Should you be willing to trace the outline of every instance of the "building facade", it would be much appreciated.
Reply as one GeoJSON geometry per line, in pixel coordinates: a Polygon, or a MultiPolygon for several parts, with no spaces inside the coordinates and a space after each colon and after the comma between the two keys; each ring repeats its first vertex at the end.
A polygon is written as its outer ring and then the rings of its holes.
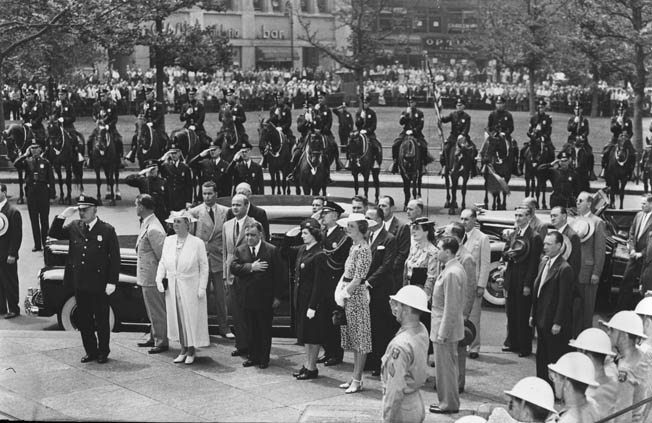
{"type": "MultiPolygon", "coordinates": [[[[315,67],[320,66],[330,70],[334,67],[332,61],[323,55],[306,40],[305,24],[309,25],[310,30],[322,44],[335,47],[337,43],[335,19],[333,15],[336,0],[224,0],[225,11],[219,12],[207,11],[197,8],[179,11],[168,18],[165,23],[167,29],[175,30],[184,26],[198,24],[204,28],[212,26],[230,39],[233,47],[233,62],[244,69],[268,68],[272,66],[279,68],[315,67]]],[[[139,46],[131,57],[131,64],[137,67],[146,68],[150,67],[150,56],[148,47],[139,46]]]]}

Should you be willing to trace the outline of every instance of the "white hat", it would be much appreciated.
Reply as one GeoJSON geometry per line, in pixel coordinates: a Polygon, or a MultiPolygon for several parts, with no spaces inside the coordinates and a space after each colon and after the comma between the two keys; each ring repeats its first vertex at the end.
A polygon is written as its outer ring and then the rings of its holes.
{"type": "Polygon", "coordinates": [[[548,368],[554,372],[573,380],[595,387],[599,386],[599,384],[595,379],[595,369],[593,363],[589,357],[579,352],[571,352],[565,354],[559,358],[557,362],[548,365],[548,368]]]}
{"type": "Polygon", "coordinates": [[[366,218],[364,214],[360,213],[352,213],[347,217],[337,220],[337,223],[339,226],[346,227],[350,221],[351,222],[365,221],[371,226],[375,225],[377,223],[374,221],[366,218]]]}
{"type": "Polygon", "coordinates": [[[571,228],[577,233],[580,240],[580,244],[586,242],[594,233],[595,229],[595,225],[593,221],[582,217],[578,217],[571,222],[570,223],[571,228]]]}
{"type": "Polygon", "coordinates": [[[606,355],[615,356],[616,354],[612,348],[612,344],[608,335],[603,330],[596,328],[588,328],[581,332],[577,337],[578,338],[569,341],[570,346],[580,350],[583,350],[606,355]]]}
{"type": "Polygon", "coordinates": [[[645,297],[637,304],[634,311],[638,314],[641,315],[648,316],[652,316],[652,297],[645,297]]]}
{"type": "Polygon", "coordinates": [[[179,211],[172,211],[170,212],[170,216],[164,221],[167,223],[174,223],[174,220],[179,218],[183,218],[187,219],[190,223],[194,223],[198,220],[192,216],[189,211],[185,210],[181,210],[179,211]]]}
{"type": "Polygon", "coordinates": [[[399,290],[395,295],[390,295],[389,298],[402,304],[406,305],[423,312],[430,313],[430,309],[428,307],[428,300],[427,295],[423,289],[415,285],[406,285],[399,290]]]}
{"type": "Polygon", "coordinates": [[[616,329],[629,334],[645,339],[648,337],[644,334],[642,319],[637,315],[635,311],[629,310],[625,311],[621,311],[617,313],[607,322],[601,320],[598,322],[612,329],[616,329]]]}
{"type": "Polygon", "coordinates": [[[538,377],[530,376],[519,380],[510,391],[503,391],[508,395],[528,402],[534,405],[554,413],[556,412],[554,405],[555,400],[553,391],[550,385],[544,380],[538,377]]]}
{"type": "Polygon", "coordinates": [[[0,236],[3,236],[8,230],[9,223],[8,220],[7,216],[3,213],[0,212],[0,236]]]}
{"type": "Polygon", "coordinates": [[[466,415],[456,420],[455,423],[487,423],[487,420],[479,416],[475,415],[466,415]]]}

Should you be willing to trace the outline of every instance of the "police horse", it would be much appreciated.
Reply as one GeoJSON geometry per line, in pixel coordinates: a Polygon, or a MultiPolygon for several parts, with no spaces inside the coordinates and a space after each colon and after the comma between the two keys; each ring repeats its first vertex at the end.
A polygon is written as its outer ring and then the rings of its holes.
{"type": "MultiPolygon", "coordinates": [[[[188,128],[184,128],[174,132],[171,136],[171,144],[176,144],[180,150],[187,164],[189,163],[209,146],[208,141],[197,134],[193,129],[188,128]]],[[[194,171],[191,166],[191,170],[193,197],[193,201],[199,201],[201,196],[201,189],[199,185],[200,178],[199,171],[194,171]]]]}
{"type": "Polygon", "coordinates": [[[46,151],[46,156],[57,176],[60,194],[58,204],[63,204],[72,205],[71,193],[72,189],[72,176],[74,176],[83,191],[83,174],[75,174],[75,164],[78,163],[78,157],[74,143],[75,141],[70,133],[63,128],[57,121],[48,123],[47,130],[47,141],[48,147],[46,151]],[[63,186],[64,182],[62,173],[62,169],[65,169],[65,183],[68,195],[64,196],[63,186]]]}
{"type": "Polygon", "coordinates": [[[248,135],[238,133],[230,106],[226,105],[221,108],[222,123],[222,127],[218,133],[216,139],[221,144],[221,151],[220,155],[221,159],[230,163],[235,155],[240,149],[241,142],[248,141],[248,135]]]}
{"type": "MultiPolygon", "coordinates": [[[[32,139],[34,139],[35,135],[31,129],[30,125],[13,124],[0,133],[1,138],[7,149],[7,156],[12,163],[20,156],[25,153],[32,139]]],[[[24,204],[24,173],[22,169],[18,169],[19,193],[18,204],[24,204]]]]}
{"type": "Polygon", "coordinates": [[[400,142],[397,161],[398,167],[403,183],[403,189],[405,197],[404,204],[404,210],[407,210],[407,205],[411,198],[420,198],[421,196],[423,170],[422,165],[423,160],[422,156],[422,152],[417,139],[413,134],[412,130],[407,130],[400,142]]]}
{"type": "Polygon", "coordinates": [[[292,147],[288,138],[282,130],[278,129],[267,119],[262,119],[258,130],[259,134],[259,148],[261,155],[265,157],[267,161],[271,180],[271,186],[272,194],[285,195],[291,193],[291,188],[287,181],[291,163],[292,147]]]}
{"type": "Polygon", "coordinates": [[[510,191],[508,184],[518,159],[517,156],[517,150],[507,138],[497,133],[491,133],[481,148],[481,154],[483,163],[484,189],[485,193],[484,198],[484,206],[487,210],[489,207],[488,193],[491,192],[493,199],[491,206],[492,210],[506,210],[506,198],[510,191]]]}
{"type": "Polygon", "coordinates": [[[379,173],[380,169],[374,168],[375,158],[378,153],[366,134],[359,131],[355,131],[350,134],[347,146],[349,154],[350,164],[350,170],[353,177],[354,185],[354,193],[358,196],[359,186],[358,176],[362,174],[364,195],[368,198],[369,184],[369,176],[372,175],[375,192],[375,200],[378,204],[380,186],[379,173]]]}
{"type": "Polygon", "coordinates": [[[626,185],[632,174],[636,163],[636,159],[635,155],[630,153],[629,149],[624,144],[629,140],[629,136],[623,131],[618,138],[616,145],[610,150],[605,173],[606,186],[609,187],[610,208],[615,208],[615,199],[618,194],[620,198],[620,209],[623,209],[623,205],[626,185]]]}
{"type": "Polygon", "coordinates": [[[329,167],[327,155],[326,144],[323,135],[312,132],[306,135],[306,145],[298,163],[296,183],[296,194],[301,196],[301,188],[303,191],[303,195],[319,195],[320,191],[326,197],[326,189],[329,179],[329,167]]]}
{"type": "Polygon", "coordinates": [[[115,205],[116,198],[117,182],[116,177],[120,159],[115,139],[108,125],[98,125],[97,136],[90,142],[89,155],[90,166],[94,169],[96,175],[97,197],[98,202],[102,205],[101,196],[101,177],[100,172],[103,171],[107,182],[108,193],[105,199],[109,199],[111,207],[115,205]]]}
{"type": "Polygon", "coordinates": [[[446,191],[446,201],[443,208],[449,208],[449,215],[456,215],[458,211],[457,195],[457,191],[460,187],[458,179],[462,178],[461,191],[462,198],[461,207],[462,209],[466,208],[466,194],[468,181],[474,169],[476,152],[475,148],[470,142],[469,136],[460,135],[455,142],[447,144],[443,153],[444,163],[444,176],[446,191]]]}
{"type": "Polygon", "coordinates": [[[531,138],[528,146],[522,148],[526,149],[522,155],[524,162],[525,198],[534,195],[539,205],[540,203],[543,209],[547,209],[546,196],[546,186],[548,181],[552,182],[552,173],[549,165],[555,160],[555,155],[554,146],[550,143],[545,142],[545,138],[541,135],[535,133],[531,138]],[[542,199],[539,204],[540,196],[542,199]]]}
{"type": "Polygon", "coordinates": [[[146,121],[142,116],[138,116],[135,122],[136,142],[136,156],[140,169],[143,170],[147,161],[152,160],[158,160],[162,156],[165,145],[164,141],[157,131],[152,127],[147,125],[146,121]]]}

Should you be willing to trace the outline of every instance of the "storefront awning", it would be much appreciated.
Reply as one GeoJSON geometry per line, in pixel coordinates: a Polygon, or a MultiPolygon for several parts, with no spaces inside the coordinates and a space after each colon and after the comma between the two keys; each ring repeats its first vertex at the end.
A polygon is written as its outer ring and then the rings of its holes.
{"type": "MultiPolygon", "coordinates": [[[[256,47],[256,57],[258,61],[275,62],[288,62],[292,61],[290,50],[290,47],[256,47]]],[[[299,59],[295,50],[295,60],[299,59]]]]}

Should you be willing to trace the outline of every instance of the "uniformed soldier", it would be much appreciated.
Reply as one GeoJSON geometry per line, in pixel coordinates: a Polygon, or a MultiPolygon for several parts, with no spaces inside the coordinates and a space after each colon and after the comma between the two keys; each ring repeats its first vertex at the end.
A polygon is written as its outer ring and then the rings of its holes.
{"type": "MultiPolygon", "coordinates": [[[[510,143],[513,149],[518,150],[517,142],[511,136],[514,130],[514,123],[512,114],[505,109],[506,105],[505,97],[499,96],[496,101],[496,109],[489,114],[487,128],[487,133],[494,137],[500,136],[510,143]]],[[[514,160],[514,171],[518,174],[523,172],[519,172],[518,160],[514,160]]]]}
{"type": "Polygon", "coordinates": [[[193,169],[199,172],[200,178],[200,186],[207,181],[211,181],[215,183],[217,187],[217,196],[220,197],[230,196],[232,191],[231,182],[228,172],[229,163],[220,158],[221,150],[221,144],[216,140],[211,140],[209,147],[196,156],[192,158],[188,164],[193,169]]]}
{"type": "Polygon", "coordinates": [[[326,266],[323,282],[324,302],[321,306],[323,311],[320,315],[321,320],[320,325],[323,342],[324,354],[317,362],[332,366],[342,363],[343,357],[343,350],[341,346],[340,327],[333,325],[331,316],[337,305],[334,299],[335,289],[344,271],[344,266],[353,242],[345,231],[337,222],[344,210],[340,205],[332,201],[326,201],[321,211],[320,221],[324,234],[322,241],[323,250],[327,257],[326,266]]]}
{"type": "Polygon", "coordinates": [[[63,212],[55,218],[50,229],[49,236],[61,240],[69,240],[69,251],[64,280],[73,287],[77,304],[76,319],[86,354],[80,361],[86,363],[97,360],[100,364],[107,363],[109,352],[110,332],[109,315],[110,311],[109,296],[115,291],[120,271],[120,249],[115,229],[109,224],[97,218],[98,201],[94,198],[81,195],[76,206],[66,208],[63,212]],[[66,219],[72,217],[78,210],[80,218],[64,226],[66,219]]]}
{"type": "MultiPolygon", "coordinates": [[[[355,125],[358,131],[363,134],[366,134],[375,151],[375,161],[377,165],[375,168],[380,168],[382,161],[382,146],[376,135],[377,121],[376,113],[370,106],[370,96],[365,96],[362,100],[360,109],[356,113],[355,125]]],[[[347,153],[347,160],[348,158],[348,151],[347,153]]]]}
{"type": "MultiPolygon", "coordinates": [[[[555,397],[552,389],[549,383],[538,377],[530,376],[522,379],[517,382],[512,389],[508,391],[504,391],[508,396],[510,400],[507,410],[501,407],[494,408],[489,417],[488,421],[492,423],[517,423],[522,422],[541,423],[555,421],[550,417],[556,415],[556,411],[554,407],[555,397]]],[[[482,414],[481,410],[478,414],[482,414]]],[[[460,423],[459,419],[456,423],[460,423]]]]}
{"type": "Polygon", "coordinates": [[[129,175],[125,179],[125,183],[130,186],[138,188],[140,194],[147,194],[151,196],[155,204],[154,212],[158,220],[166,227],[165,221],[169,216],[169,210],[166,205],[167,199],[165,195],[165,180],[159,176],[159,162],[155,160],[150,160],[145,163],[145,168],[138,173],[129,175]]]}
{"type": "Polygon", "coordinates": [[[381,379],[383,386],[382,413],[383,422],[391,423],[400,422],[422,422],[425,418],[424,404],[419,390],[425,383],[428,376],[427,371],[427,360],[429,344],[428,332],[420,320],[421,313],[430,313],[426,292],[416,285],[408,285],[403,287],[394,295],[390,296],[390,302],[392,313],[401,326],[398,332],[389,344],[381,362],[381,379]]]}
{"type": "Polygon", "coordinates": [[[556,422],[558,423],[596,422],[599,416],[596,404],[587,400],[586,393],[588,387],[597,387],[598,383],[595,379],[595,372],[592,360],[580,352],[570,352],[565,354],[555,363],[547,364],[556,397],[561,400],[563,408],[559,413],[560,417],[556,422]]]}
{"type": "MultiPolygon", "coordinates": [[[[641,344],[639,348],[642,354],[641,360],[639,363],[638,370],[644,382],[642,385],[647,393],[644,397],[648,397],[652,395],[652,297],[644,297],[637,305],[634,311],[641,317],[643,324],[644,332],[647,337],[641,344]]],[[[650,413],[652,410],[652,403],[647,403],[640,408],[640,422],[648,422],[650,413]]],[[[638,391],[634,401],[638,401],[642,390],[638,391]]]]}
{"type": "Polygon", "coordinates": [[[45,147],[46,137],[45,129],[42,122],[46,117],[46,110],[36,94],[35,89],[31,87],[27,90],[25,99],[20,109],[20,116],[23,122],[23,125],[30,127],[35,137],[43,149],[45,147]]]}
{"type": "MultiPolygon", "coordinates": [[[[169,138],[165,131],[164,125],[165,107],[162,103],[156,100],[154,90],[152,87],[145,87],[145,101],[138,105],[135,115],[144,119],[148,126],[152,127],[156,131],[160,138],[165,141],[166,145],[169,143],[169,138]]],[[[135,160],[135,154],[137,147],[137,134],[134,133],[131,146],[131,161],[135,160]]]]}
{"type": "MultiPolygon", "coordinates": [[[[444,146],[444,150],[447,150],[450,146],[455,144],[460,136],[463,136],[467,141],[467,142],[473,150],[472,158],[477,156],[477,148],[470,138],[469,133],[471,122],[471,118],[469,114],[465,112],[465,104],[464,99],[460,97],[456,102],[456,111],[451,113],[447,116],[443,116],[440,121],[443,123],[451,123],[451,130],[449,136],[446,141],[444,146]]],[[[444,154],[442,153],[440,158],[440,162],[443,168],[446,164],[444,154]]],[[[476,170],[474,165],[472,171],[476,170]]]]}
{"type": "Polygon", "coordinates": [[[206,132],[204,127],[205,115],[205,109],[203,103],[197,100],[196,96],[197,92],[197,87],[192,87],[187,92],[188,98],[188,102],[183,105],[181,109],[180,119],[184,124],[184,128],[192,130],[199,136],[202,141],[206,139],[206,132]]]}
{"type": "MultiPolygon", "coordinates": [[[[113,138],[116,143],[116,148],[120,159],[123,155],[124,151],[122,138],[118,131],[116,126],[118,119],[117,106],[109,96],[109,90],[104,88],[99,91],[99,100],[93,104],[93,110],[92,115],[98,126],[108,126],[113,138]]],[[[87,144],[87,150],[89,153],[89,158],[92,150],[95,138],[99,135],[99,128],[95,127],[88,139],[87,144]]]]}
{"type": "Polygon", "coordinates": [[[45,158],[41,156],[41,147],[34,138],[27,151],[15,160],[14,165],[17,169],[22,169],[25,174],[25,185],[27,201],[27,206],[31,224],[34,242],[33,252],[40,251],[46,240],[49,228],[49,216],[50,204],[49,199],[55,197],[55,182],[52,167],[49,161],[45,158]]]}
{"type": "Polygon", "coordinates": [[[618,142],[619,137],[621,133],[626,133],[629,139],[624,143],[624,147],[629,150],[629,154],[635,156],[636,152],[630,140],[633,135],[633,124],[628,115],[628,103],[626,100],[622,100],[618,105],[618,111],[616,116],[612,117],[611,124],[612,140],[603,148],[602,159],[603,172],[607,167],[611,150],[615,147],[618,142]]]}
{"type": "Polygon", "coordinates": [[[570,166],[570,158],[566,152],[560,152],[559,159],[551,164],[552,183],[553,191],[550,198],[550,207],[560,206],[568,208],[575,206],[576,203],[577,177],[575,169],[570,166]]]}
{"type": "MultiPolygon", "coordinates": [[[[233,123],[239,136],[240,137],[248,140],[248,136],[245,131],[244,124],[246,121],[246,115],[243,107],[240,103],[239,98],[234,89],[230,88],[225,91],[225,102],[223,107],[226,107],[230,110],[233,117],[233,123]]],[[[224,111],[219,112],[219,121],[224,123],[224,111]]]]}
{"type": "Polygon", "coordinates": [[[76,129],[74,125],[76,118],[75,110],[73,104],[69,101],[67,88],[63,87],[58,90],[58,99],[51,104],[51,119],[60,123],[63,127],[72,137],[74,141],[73,150],[76,155],[80,154],[83,158],[84,154],[84,150],[83,137],[76,129]]]}
{"type": "MultiPolygon", "coordinates": [[[[333,114],[338,118],[338,134],[340,142],[341,150],[343,152],[347,152],[346,148],[350,135],[354,128],[354,121],[353,117],[350,112],[346,108],[346,102],[343,102],[342,105],[332,109],[333,114]]],[[[347,155],[348,158],[348,152],[347,155]]]]}
{"type": "Polygon", "coordinates": [[[264,195],[264,189],[263,171],[260,165],[252,160],[250,156],[252,147],[250,143],[245,141],[240,143],[240,149],[234,157],[232,162],[228,165],[227,173],[230,177],[232,182],[231,186],[235,187],[242,182],[248,183],[251,187],[252,195],[264,195]]]}
{"type": "Polygon", "coordinates": [[[168,211],[178,211],[183,210],[191,205],[193,192],[192,179],[190,168],[181,159],[181,152],[177,145],[172,143],[168,152],[166,152],[160,160],[162,163],[160,167],[160,172],[161,176],[165,181],[166,207],[168,211]]]}
{"type": "Polygon", "coordinates": [[[398,157],[400,145],[407,131],[412,131],[412,134],[417,140],[422,149],[423,165],[424,167],[433,161],[433,159],[430,155],[427,148],[427,142],[422,132],[424,125],[424,115],[422,111],[417,108],[416,98],[410,93],[407,98],[408,106],[405,111],[402,112],[399,124],[403,126],[403,129],[400,135],[394,142],[392,148],[392,155],[393,161],[392,172],[395,173],[398,171],[398,157]]]}

